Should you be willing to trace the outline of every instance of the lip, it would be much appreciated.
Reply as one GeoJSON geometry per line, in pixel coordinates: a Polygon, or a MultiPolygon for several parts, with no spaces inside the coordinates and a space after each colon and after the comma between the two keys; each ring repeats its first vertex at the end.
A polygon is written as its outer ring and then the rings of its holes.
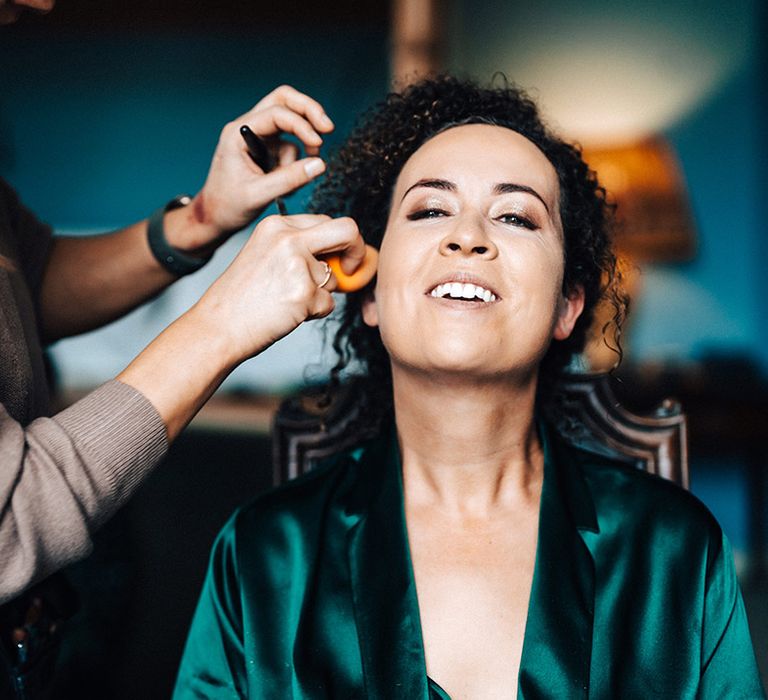
{"type": "Polygon", "coordinates": [[[498,292],[494,285],[484,278],[468,271],[455,271],[447,274],[431,284],[424,292],[425,296],[430,296],[433,289],[440,285],[453,282],[471,284],[479,286],[492,292],[496,297],[495,302],[487,302],[492,303],[502,300],[502,296],[498,292]]]}

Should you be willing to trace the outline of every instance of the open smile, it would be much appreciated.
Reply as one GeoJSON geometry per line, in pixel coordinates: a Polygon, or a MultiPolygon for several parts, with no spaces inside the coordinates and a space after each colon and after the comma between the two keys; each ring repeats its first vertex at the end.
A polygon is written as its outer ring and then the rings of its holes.
{"type": "Polygon", "coordinates": [[[497,300],[497,296],[487,288],[469,283],[451,282],[438,285],[429,292],[431,297],[442,298],[459,299],[469,301],[490,303],[497,300]]]}
{"type": "Polygon", "coordinates": [[[465,273],[460,272],[445,278],[431,288],[427,290],[426,294],[433,298],[484,304],[492,303],[498,301],[500,297],[488,282],[465,273]]]}

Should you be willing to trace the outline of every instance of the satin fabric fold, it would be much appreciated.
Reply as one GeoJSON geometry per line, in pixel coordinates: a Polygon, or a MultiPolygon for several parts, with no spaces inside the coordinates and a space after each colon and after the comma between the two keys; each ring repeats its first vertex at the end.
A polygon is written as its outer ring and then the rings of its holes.
{"type": "Polygon", "coordinates": [[[366,464],[369,490],[363,503],[362,519],[350,533],[348,553],[350,565],[352,594],[355,606],[355,616],[362,656],[365,682],[365,698],[429,698],[429,693],[415,584],[408,550],[399,459],[396,441],[393,436],[382,443],[366,464]]]}
{"type": "MultiPolygon", "coordinates": [[[[437,679],[427,679],[417,599],[405,523],[401,470],[394,429],[360,449],[340,457],[240,510],[224,528],[213,549],[209,572],[191,628],[178,677],[174,698],[280,698],[451,699],[437,679]]],[[[536,560],[517,691],[509,695],[532,700],[540,698],[763,698],[730,551],[714,519],[697,500],[670,483],[561,443],[541,431],[545,460],[536,560]]]]}
{"type": "Polygon", "coordinates": [[[542,698],[588,698],[592,641],[595,585],[593,559],[579,532],[579,527],[595,532],[598,528],[588,492],[580,474],[569,469],[561,469],[555,466],[564,462],[564,455],[555,455],[544,430],[539,430],[544,453],[544,479],[540,501],[539,532],[535,566],[518,681],[518,696],[531,700],[542,698]]]}

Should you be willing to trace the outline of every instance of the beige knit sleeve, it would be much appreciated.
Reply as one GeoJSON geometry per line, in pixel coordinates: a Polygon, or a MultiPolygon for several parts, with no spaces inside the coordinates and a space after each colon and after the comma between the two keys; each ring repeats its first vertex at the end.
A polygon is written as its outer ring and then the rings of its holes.
{"type": "Polygon", "coordinates": [[[24,428],[0,406],[0,602],[12,598],[35,581],[88,553],[91,548],[91,533],[123,504],[166,452],[167,446],[165,427],[156,410],[143,395],[131,387],[114,380],[103,385],[72,406],[50,418],[39,418],[24,428]]]}

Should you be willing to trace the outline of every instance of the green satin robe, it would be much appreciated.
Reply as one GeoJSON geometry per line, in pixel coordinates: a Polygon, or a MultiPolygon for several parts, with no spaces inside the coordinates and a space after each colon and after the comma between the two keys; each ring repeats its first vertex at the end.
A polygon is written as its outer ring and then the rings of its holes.
{"type": "MultiPolygon", "coordinates": [[[[175,689],[174,698],[285,698],[448,699],[448,695],[427,678],[418,605],[406,533],[400,465],[396,439],[387,435],[257,499],[234,515],[215,542],[206,580],[188,638],[175,689]]],[[[545,465],[536,560],[519,676],[518,698],[620,698],[707,699],[764,698],[730,550],[717,523],[701,503],[675,485],[543,436],[545,465]]]]}

